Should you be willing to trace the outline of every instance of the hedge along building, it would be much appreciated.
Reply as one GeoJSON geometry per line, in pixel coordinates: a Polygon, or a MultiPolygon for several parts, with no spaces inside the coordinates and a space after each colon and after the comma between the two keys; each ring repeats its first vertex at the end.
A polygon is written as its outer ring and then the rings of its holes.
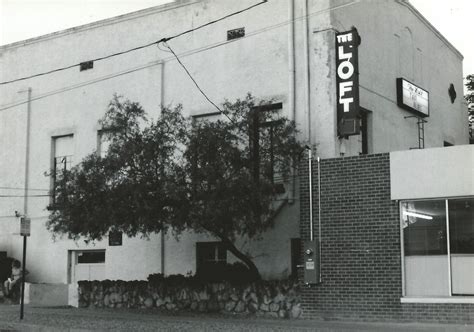
{"type": "MultiPolygon", "coordinates": [[[[181,1],[132,13],[0,47],[1,98],[0,119],[1,236],[0,249],[15,257],[21,257],[21,243],[15,211],[30,216],[32,228],[28,246],[27,263],[31,282],[69,283],[82,279],[144,279],[151,273],[162,272],[168,274],[195,272],[201,254],[210,262],[233,260],[210,238],[186,232],[179,242],[168,236],[154,235],[148,240],[123,237],[121,246],[111,246],[108,241],[87,244],[59,238],[54,241],[44,225],[48,214],[50,179],[42,174],[58,165],[70,167],[94,150],[105,150],[98,123],[115,92],[141,104],[152,116],[159,116],[159,106],[182,103],[188,115],[215,115],[214,110],[200,94],[171,54],[161,45],[153,45],[115,56],[107,56],[158,41],[254,5],[248,10],[174,39],[168,42],[213,102],[242,98],[248,92],[261,99],[273,99],[281,114],[295,120],[301,130],[301,137],[323,158],[407,149],[419,145],[417,121],[406,111],[397,106],[395,78],[403,77],[430,93],[430,117],[425,125],[424,144],[428,147],[467,143],[467,127],[460,97],[451,99],[448,90],[451,84],[459,94],[462,89],[462,55],[408,3],[403,1],[262,1],[181,1]],[[360,105],[365,109],[362,133],[345,139],[338,139],[336,108],[336,32],[349,31],[354,25],[360,34],[359,59],[360,105]],[[53,71],[81,63],[66,69],[53,71]]],[[[286,184],[286,204],[277,217],[276,226],[257,241],[241,241],[242,250],[251,252],[264,278],[277,278],[289,275],[297,262],[292,257],[292,239],[299,239],[299,204],[297,186],[286,184]]]]}

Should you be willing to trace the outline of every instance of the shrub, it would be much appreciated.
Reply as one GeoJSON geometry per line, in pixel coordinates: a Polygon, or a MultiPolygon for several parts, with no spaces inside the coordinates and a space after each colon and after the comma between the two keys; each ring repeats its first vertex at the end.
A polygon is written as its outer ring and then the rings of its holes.
{"type": "Polygon", "coordinates": [[[233,284],[245,284],[250,283],[256,280],[255,276],[251,272],[248,267],[243,264],[239,262],[236,262],[232,264],[222,264],[208,265],[206,268],[200,269],[196,275],[197,279],[203,282],[218,282],[227,281],[233,284]]]}

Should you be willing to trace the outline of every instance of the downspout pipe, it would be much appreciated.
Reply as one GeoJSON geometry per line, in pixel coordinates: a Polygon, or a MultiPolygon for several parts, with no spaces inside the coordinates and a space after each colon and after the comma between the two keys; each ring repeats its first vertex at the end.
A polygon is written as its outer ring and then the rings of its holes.
{"type": "MultiPolygon", "coordinates": [[[[158,63],[160,63],[160,104],[161,108],[160,110],[160,114],[165,106],[164,99],[165,90],[164,86],[165,78],[165,62],[166,61],[162,60],[158,63]]],[[[163,228],[160,233],[160,251],[161,255],[160,256],[161,260],[160,265],[161,263],[161,272],[164,277],[165,275],[165,242],[166,238],[165,231],[163,228]]]]}
{"type": "MultiPolygon", "coordinates": [[[[288,10],[288,18],[290,22],[288,26],[288,47],[289,59],[288,63],[289,81],[289,96],[288,96],[290,120],[296,122],[296,112],[295,101],[296,97],[295,93],[296,89],[295,72],[296,72],[295,61],[295,0],[290,0],[288,10]]],[[[288,199],[289,204],[293,204],[296,193],[296,174],[295,169],[296,168],[292,167],[290,173],[291,183],[291,187],[288,199]]]]}
{"type": "Polygon", "coordinates": [[[165,62],[166,61],[162,60],[159,62],[160,66],[160,105],[162,109],[165,105],[164,100],[165,89],[164,85],[165,77],[165,62]]]}
{"type": "MultiPolygon", "coordinates": [[[[319,265],[321,268],[322,260],[322,238],[321,217],[321,168],[320,157],[317,157],[318,171],[318,234],[319,242],[318,240],[319,248],[319,265]]],[[[321,284],[322,280],[322,270],[320,267],[319,272],[319,281],[321,284]]]]}
{"type": "Polygon", "coordinates": [[[304,51],[305,49],[304,57],[305,79],[305,105],[307,113],[308,144],[311,148],[313,143],[312,135],[313,137],[312,129],[311,116],[310,83],[310,72],[309,55],[310,51],[309,40],[309,27],[308,4],[308,0],[305,0],[304,7],[305,26],[304,37],[304,51]]]}
{"type": "Polygon", "coordinates": [[[310,241],[314,241],[314,235],[313,214],[313,205],[312,178],[312,152],[311,147],[307,146],[308,154],[308,163],[309,183],[309,208],[310,236],[310,241]]]}

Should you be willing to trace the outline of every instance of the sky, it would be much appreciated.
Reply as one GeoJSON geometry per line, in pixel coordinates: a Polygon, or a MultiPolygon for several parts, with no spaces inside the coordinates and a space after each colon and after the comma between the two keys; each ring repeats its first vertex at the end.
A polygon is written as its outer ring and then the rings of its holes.
{"type": "MultiPolygon", "coordinates": [[[[169,2],[171,0],[0,0],[0,45],[6,44],[73,27],[79,25],[169,2]]],[[[474,12],[474,0],[451,0],[447,1],[423,0],[409,0],[464,56],[464,76],[474,73],[474,43],[469,41],[473,37],[468,37],[472,22],[472,16],[474,12]]]]}

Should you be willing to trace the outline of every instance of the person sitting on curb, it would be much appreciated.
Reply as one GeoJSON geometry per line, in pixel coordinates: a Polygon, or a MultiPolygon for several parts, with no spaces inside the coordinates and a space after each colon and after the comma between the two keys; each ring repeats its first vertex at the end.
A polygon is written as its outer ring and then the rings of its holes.
{"type": "MultiPolygon", "coordinates": [[[[6,297],[10,296],[15,285],[18,285],[18,282],[21,281],[23,271],[22,270],[20,261],[16,260],[15,259],[12,263],[11,277],[7,279],[4,283],[4,293],[6,297]]],[[[25,274],[27,274],[27,271],[25,271],[25,274]]]]}

